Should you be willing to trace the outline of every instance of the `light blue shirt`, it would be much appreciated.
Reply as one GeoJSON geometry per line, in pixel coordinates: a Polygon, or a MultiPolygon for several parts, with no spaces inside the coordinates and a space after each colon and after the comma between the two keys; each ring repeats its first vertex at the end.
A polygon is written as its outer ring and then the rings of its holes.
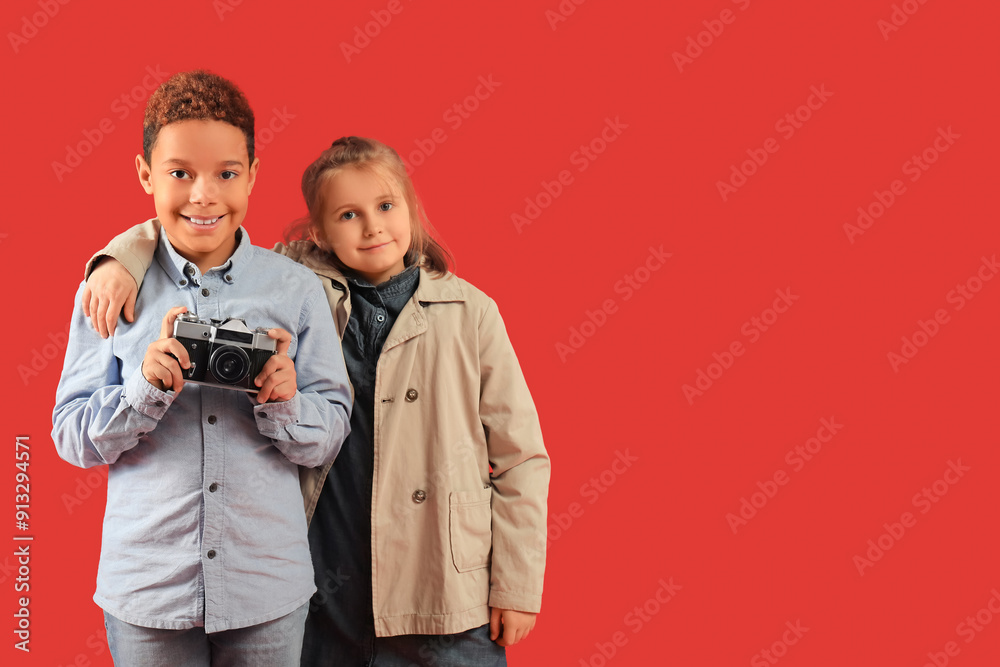
{"type": "Polygon", "coordinates": [[[176,253],[163,234],[136,303],[136,323],[121,322],[113,338],[101,339],[83,315],[78,292],[53,417],[53,439],[60,457],[81,468],[109,464],[108,492],[95,603],[120,620],[146,627],[179,630],[203,625],[207,633],[245,627],[284,616],[308,601],[315,588],[297,466],[318,467],[334,459],[348,433],[352,395],[332,314],[318,278],[309,270],[277,254],[251,245],[244,231],[228,263],[204,273],[176,253]],[[260,404],[245,392],[186,383],[180,395],[155,389],[140,373],[147,346],[160,337],[162,318],[170,308],[181,304],[204,320],[243,317],[249,327],[281,327],[293,335],[288,355],[295,361],[298,392],[287,402],[260,404]]]}

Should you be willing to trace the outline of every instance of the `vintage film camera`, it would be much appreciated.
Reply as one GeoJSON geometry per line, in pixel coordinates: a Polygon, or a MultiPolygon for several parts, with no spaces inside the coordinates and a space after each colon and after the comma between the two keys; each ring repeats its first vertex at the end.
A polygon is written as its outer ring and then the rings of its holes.
{"type": "Polygon", "coordinates": [[[270,357],[275,354],[277,341],[268,337],[267,330],[263,328],[249,329],[244,320],[237,318],[203,321],[195,314],[180,314],[175,321],[173,335],[188,351],[191,364],[190,369],[181,369],[185,381],[203,385],[242,390],[249,393],[257,393],[259,389],[253,381],[270,357]]]}

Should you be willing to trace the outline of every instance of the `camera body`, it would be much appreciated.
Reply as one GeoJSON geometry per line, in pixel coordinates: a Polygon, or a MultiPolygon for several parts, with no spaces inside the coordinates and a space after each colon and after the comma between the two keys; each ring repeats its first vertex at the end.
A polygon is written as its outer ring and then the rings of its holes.
{"type": "Polygon", "coordinates": [[[187,349],[191,364],[189,369],[181,369],[184,381],[209,386],[241,390],[253,394],[259,391],[253,382],[271,356],[276,353],[277,341],[268,337],[266,328],[250,330],[244,320],[237,318],[202,320],[194,313],[180,314],[174,322],[173,336],[187,349]]]}

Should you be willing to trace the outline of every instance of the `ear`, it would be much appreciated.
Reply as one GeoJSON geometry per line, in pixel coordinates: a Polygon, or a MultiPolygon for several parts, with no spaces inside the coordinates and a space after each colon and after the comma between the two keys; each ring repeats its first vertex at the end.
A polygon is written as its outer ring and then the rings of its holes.
{"type": "Polygon", "coordinates": [[[257,173],[260,163],[259,157],[255,157],[255,158],[249,169],[249,176],[247,188],[247,194],[250,195],[254,186],[257,173]]]}
{"type": "Polygon", "coordinates": [[[153,194],[153,187],[151,179],[151,169],[141,154],[136,156],[136,166],[139,180],[143,188],[147,194],[153,194]]]}
{"type": "Polygon", "coordinates": [[[308,239],[323,251],[330,252],[330,251],[318,230],[317,230],[316,226],[310,223],[308,234],[308,239]]]}

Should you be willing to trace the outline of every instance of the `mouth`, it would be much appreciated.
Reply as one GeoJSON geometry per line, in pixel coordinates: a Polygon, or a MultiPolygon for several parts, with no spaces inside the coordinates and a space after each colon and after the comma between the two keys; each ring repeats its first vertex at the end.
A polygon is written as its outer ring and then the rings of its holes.
{"type": "Polygon", "coordinates": [[[217,224],[225,215],[214,216],[216,217],[194,216],[189,216],[181,215],[181,217],[188,221],[191,224],[195,226],[209,228],[217,224]]]}
{"type": "Polygon", "coordinates": [[[361,251],[372,251],[380,249],[385,247],[389,245],[392,241],[388,241],[384,243],[379,245],[367,247],[360,248],[361,251]]]}

